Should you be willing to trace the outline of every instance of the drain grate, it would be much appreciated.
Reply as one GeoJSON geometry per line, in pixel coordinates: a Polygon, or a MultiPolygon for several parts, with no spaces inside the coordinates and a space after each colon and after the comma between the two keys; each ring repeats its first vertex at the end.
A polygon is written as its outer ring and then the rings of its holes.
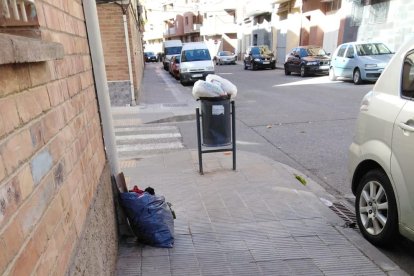
{"type": "Polygon", "coordinates": [[[354,212],[352,211],[345,205],[341,202],[334,202],[329,208],[334,212],[342,219],[345,221],[345,226],[349,227],[350,228],[358,229],[358,227],[356,221],[356,216],[354,212]]]}

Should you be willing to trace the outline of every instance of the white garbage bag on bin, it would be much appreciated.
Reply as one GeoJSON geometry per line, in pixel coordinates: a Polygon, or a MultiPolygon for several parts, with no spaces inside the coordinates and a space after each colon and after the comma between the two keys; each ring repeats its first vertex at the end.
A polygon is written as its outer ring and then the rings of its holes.
{"type": "Polygon", "coordinates": [[[192,92],[193,96],[196,100],[203,97],[210,97],[208,98],[215,97],[220,97],[228,95],[224,92],[224,91],[220,85],[213,83],[201,80],[197,80],[194,84],[192,92]]]}
{"type": "Polygon", "coordinates": [[[226,94],[231,96],[231,98],[235,98],[237,95],[237,87],[231,82],[230,81],[219,76],[214,74],[209,74],[208,76],[207,74],[206,80],[207,82],[215,84],[221,86],[221,87],[226,94]]]}

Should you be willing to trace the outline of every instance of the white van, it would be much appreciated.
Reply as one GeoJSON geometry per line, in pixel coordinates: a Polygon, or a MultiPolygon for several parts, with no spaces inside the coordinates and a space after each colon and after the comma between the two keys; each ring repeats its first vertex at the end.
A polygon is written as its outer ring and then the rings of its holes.
{"type": "Polygon", "coordinates": [[[169,70],[169,66],[171,59],[174,55],[180,55],[183,44],[182,44],[181,40],[168,40],[164,42],[163,43],[163,66],[165,70],[169,70]]]}
{"type": "Polygon", "coordinates": [[[200,79],[205,79],[208,74],[214,74],[214,64],[208,48],[206,44],[202,42],[191,42],[184,45],[181,52],[180,75],[180,81],[183,85],[187,83],[194,82],[200,79]]]}

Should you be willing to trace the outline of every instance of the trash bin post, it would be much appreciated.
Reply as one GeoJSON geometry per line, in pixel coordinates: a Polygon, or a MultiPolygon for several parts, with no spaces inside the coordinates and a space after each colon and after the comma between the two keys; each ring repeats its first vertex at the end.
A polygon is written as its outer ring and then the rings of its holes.
{"type": "Polygon", "coordinates": [[[232,122],[232,142],[233,150],[232,148],[233,158],[233,170],[236,170],[236,137],[235,132],[236,134],[235,117],[235,106],[234,101],[231,101],[231,105],[232,111],[231,110],[232,122]]]}
{"type": "Polygon", "coordinates": [[[200,115],[199,108],[196,108],[196,114],[197,132],[198,148],[199,166],[199,171],[202,176],[203,174],[202,155],[201,141],[200,124],[200,115]]]}

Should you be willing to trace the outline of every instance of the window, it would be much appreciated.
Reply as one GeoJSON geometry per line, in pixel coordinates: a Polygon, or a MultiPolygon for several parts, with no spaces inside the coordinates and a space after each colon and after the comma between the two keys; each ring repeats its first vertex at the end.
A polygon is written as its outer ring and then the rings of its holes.
{"type": "Polygon", "coordinates": [[[405,97],[412,99],[414,98],[414,53],[412,52],[405,58],[403,66],[402,87],[402,96],[405,97]]]}
{"type": "Polygon", "coordinates": [[[346,55],[347,58],[353,58],[355,54],[354,48],[353,45],[349,45],[346,55]]]}
{"type": "Polygon", "coordinates": [[[188,17],[185,17],[185,24],[188,25],[188,17]]]}
{"type": "Polygon", "coordinates": [[[37,16],[37,12],[35,7],[34,0],[0,0],[0,32],[2,32],[27,36],[36,37],[40,36],[38,30],[39,25],[37,16]]]}
{"type": "Polygon", "coordinates": [[[325,2],[325,12],[329,12],[339,10],[341,7],[341,0],[331,0],[333,1],[325,2]]]}
{"type": "Polygon", "coordinates": [[[345,53],[347,46],[348,45],[344,45],[340,47],[337,54],[338,57],[343,57],[345,53]]]}
{"type": "Polygon", "coordinates": [[[373,24],[384,23],[387,21],[388,12],[389,8],[389,2],[384,2],[380,3],[374,4],[370,6],[369,23],[373,24]]]}
{"type": "Polygon", "coordinates": [[[352,27],[356,27],[361,25],[363,16],[364,7],[361,1],[353,1],[352,8],[352,16],[350,22],[350,26],[352,27]]]}

